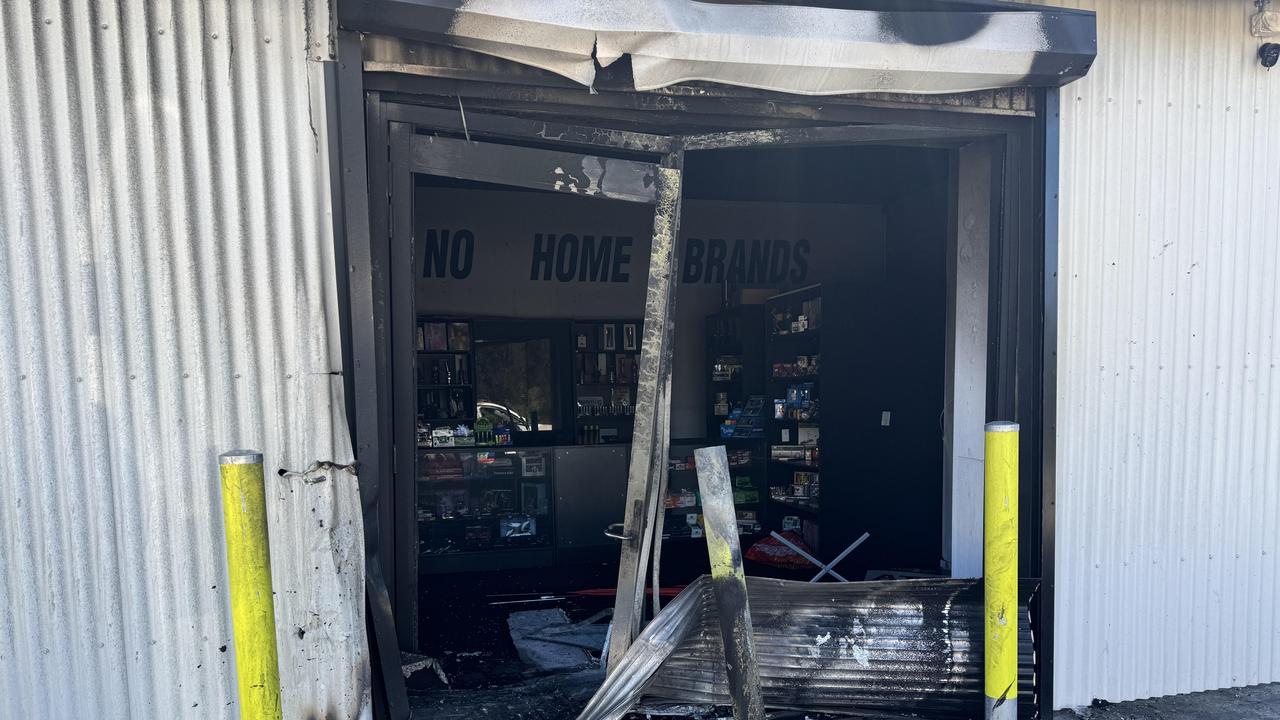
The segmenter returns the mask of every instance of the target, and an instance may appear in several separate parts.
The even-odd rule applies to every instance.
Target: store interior
[[[847,580],[949,574],[944,559],[944,436],[947,312],[947,248],[953,216],[952,151],[940,148],[867,146],[694,151],[685,160],[675,305],[669,464],[660,573],[662,587],[679,588],[708,569],[692,450],[722,443],[728,450],[746,574],[808,580],[818,568],[770,535],[775,531],[826,564],[866,532],[870,536],[834,567]],[[420,648],[457,659],[475,645],[483,658],[504,652],[509,612],[560,606],[575,620],[611,606],[620,546],[605,530],[622,521],[640,354],[653,213],[651,206],[418,175],[414,187],[417,452],[416,505]],[[465,661],[449,669],[466,677]]]

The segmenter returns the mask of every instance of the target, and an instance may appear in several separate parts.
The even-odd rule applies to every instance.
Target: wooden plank
[[[607,666],[611,672],[618,666],[643,624],[645,583],[659,507],[659,489],[666,474],[669,433],[671,363],[673,324],[672,312],[676,275],[676,239],[680,211],[681,171],[675,168],[661,167],[655,172],[656,203],[641,351],[639,360],[637,395],[619,571]]]
[[[724,445],[694,450],[712,581],[723,642],[729,690],[736,720],[764,720],[765,716],[761,683],[755,652],[745,575],[738,533],[731,475]]]
[[[656,164],[511,145],[475,142],[438,136],[414,134],[409,143],[409,164],[412,172],[595,197],[653,204],[656,200]]]

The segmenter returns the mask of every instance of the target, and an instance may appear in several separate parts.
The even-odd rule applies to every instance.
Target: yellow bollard
[[[268,539],[262,454],[256,451],[236,450],[219,456],[235,653],[238,681],[241,720],[278,720],[282,719],[270,559]]]
[[[985,450],[984,534],[985,706],[985,720],[1017,720],[1018,624],[1018,522],[1019,424],[1010,422],[993,422],[986,425]]]

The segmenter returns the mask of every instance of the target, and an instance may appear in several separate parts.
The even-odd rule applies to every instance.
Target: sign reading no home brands
[[[729,283],[736,286],[774,286],[802,284],[808,279],[810,243],[807,239],[735,239],[686,237],[682,242],[681,283]],[[631,279],[634,238],[627,236],[563,233],[533,233],[530,244],[530,268],[528,276],[531,281],[558,282],[628,283]],[[476,258],[476,233],[470,229],[428,228],[420,242],[423,278],[450,278],[461,280],[470,277]]]
[[[416,205],[415,260],[420,308],[433,307],[432,312],[521,317],[528,313],[583,317],[584,312],[635,314],[642,306],[648,270],[653,208],[643,205],[520,192],[420,188]],[[847,273],[854,267],[880,268],[883,259],[884,221],[878,208],[858,205],[689,201],[684,202],[678,251],[678,281],[687,291],[703,286],[712,301],[719,297],[722,286],[784,288],[819,282],[835,268]]]

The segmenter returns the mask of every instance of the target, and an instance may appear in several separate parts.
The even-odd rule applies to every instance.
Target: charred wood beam
[[[509,145],[499,145],[426,135],[414,135],[409,143],[410,161],[415,172],[461,179],[476,180],[536,189],[653,204],[657,197],[656,164]]]
[[[760,675],[755,652],[745,574],[739,539],[731,476],[724,446],[695,449],[695,458],[711,572],[711,581],[722,639],[729,692],[736,720],[764,720],[765,716]]]
[[[666,159],[655,175],[656,203],[640,360],[631,459],[629,468],[622,543],[612,631],[608,651],[608,668],[614,672],[643,624],[645,580],[653,545],[660,502],[659,492],[667,473],[674,319],[673,315],[676,277],[676,248],[681,198],[681,156],[678,152]]]

